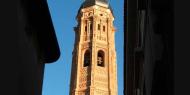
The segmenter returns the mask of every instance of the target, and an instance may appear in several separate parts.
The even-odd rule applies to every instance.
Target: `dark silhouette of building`
[[[56,61],[59,57],[60,53],[55,33],[53,25],[51,19],[48,6],[47,4],[47,0],[18,0],[17,4],[18,28],[18,35],[18,45],[17,43],[19,53],[18,54],[18,61],[16,69],[18,72],[18,80],[16,85],[15,83],[15,86],[17,90],[18,91],[13,94],[5,94],[8,95],[41,95],[42,93],[43,76],[45,63],[50,63]],[[9,90],[11,91],[11,87]],[[6,92],[9,93],[11,92]]]
[[[124,39],[125,39],[124,44],[124,50],[125,54],[124,57],[124,95],[173,95],[174,84],[173,83],[174,79],[173,78],[174,61],[173,63],[173,26],[173,0],[124,0]]]

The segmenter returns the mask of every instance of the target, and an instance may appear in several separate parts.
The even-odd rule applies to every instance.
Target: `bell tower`
[[[113,12],[110,6],[109,5],[107,0],[85,0],[81,6],[76,17],[78,24],[75,28],[74,26],[75,34],[75,42],[73,52],[72,65],[71,70],[70,91],[70,95],[117,95],[117,67],[116,60],[115,41],[114,37],[115,33],[115,29],[113,23],[114,19]]]

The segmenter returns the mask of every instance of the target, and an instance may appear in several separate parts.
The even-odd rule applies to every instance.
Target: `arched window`
[[[103,67],[104,67],[104,53],[101,49],[99,52],[98,50],[97,61],[97,65]]]
[[[84,55],[84,62],[83,66],[85,67],[90,65],[90,51],[88,50],[87,49]]]

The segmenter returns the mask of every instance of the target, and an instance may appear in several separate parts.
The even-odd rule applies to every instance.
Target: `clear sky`
[[[69,95],[70,74],[71,70],[72,56],[72,52],[74,45],[74,43],[75,33],[73,29],[77,24],[75,17],[76,17],[78,9],[84,0],[47,0],[48,2],[49,7],[51,15],[59,45],[61,53],[60,58],[55,62],[50,64],[46,64],[45,69],[44,77],[43,90],[43,95]],[[123,0],[110,0],[110,4],[113,10],[115,17],[114,26],[116,27],[115,38],[117,58],[118,84],[118,95],[123,95],[123,37],[123,8]]]

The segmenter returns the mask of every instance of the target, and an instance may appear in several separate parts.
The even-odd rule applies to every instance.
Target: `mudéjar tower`
[[[113,23],[114,19],[113,12],[109,4],[108,5],[108,0],[85,0],[82,4],[80,8],[76,17],[78,24],[75,28],[74,26],[75,34],[75,42],[73,52],[72,65],[71,69],[70,90],[70,95],[118,95],[117,88],[117,66],[116,61],[115,40],[114,38],[115,34],[115,29]]]

